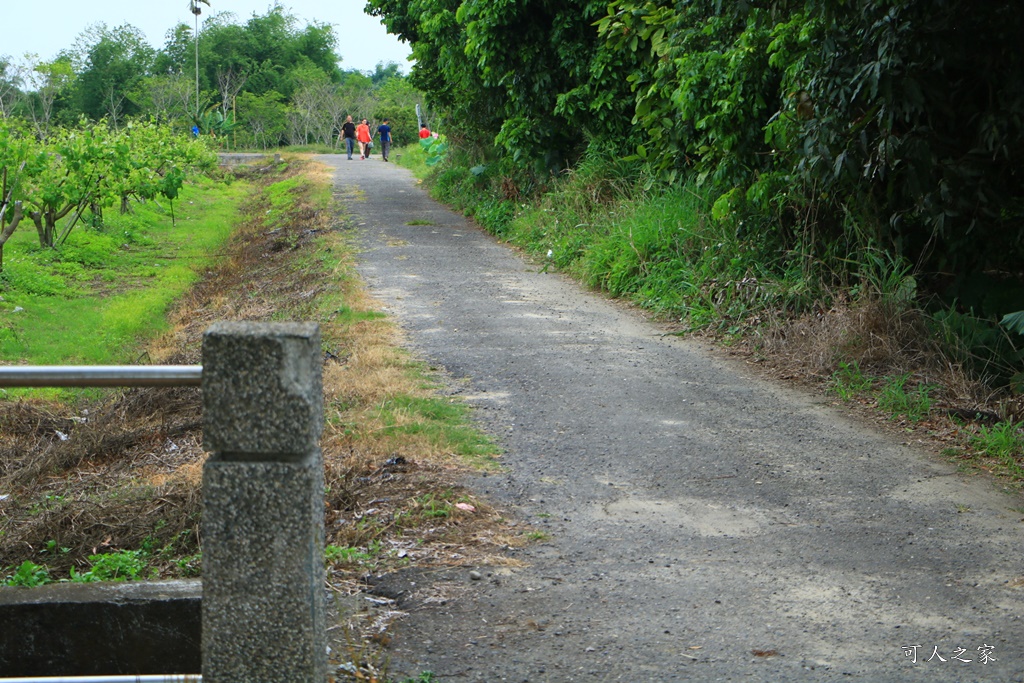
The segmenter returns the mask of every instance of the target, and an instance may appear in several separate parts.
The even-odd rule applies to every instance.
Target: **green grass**
[[[435,678],[435,674],[429,671],[423,671],[417,678],[406,678],[400,683],[439,683],[438,679]]]
[[[148,569],[148,552],[141,550],[123,550],[115,553],[97,554],[88,557],[92,567],[84,573],[78,573],[72,566],[69,579],[74,583],[80,583],[104,581],[123,581],[155,578],[155,570]]]
[[[199,273],[211,265],[233,230],[237,204],[246,188],[241,184],[226,185],[203,181],[185,189],[175,207],[175,220],[172,224],[169,207],[155,202],[134,205],[134,214],[121,216],[110,210],[102,228],[76,227],[64,244],[55,249],[39,248],[34,234],[24,229],[15,234],[5,248],[5,268],[0,280],[0,360],[31,364],[109,364],[134,362],[141,343],[166,329],[165,315],[169,305],[195,282]]]
[[[902,375],[886,379],[878,394],[877,402],[880,410],[889,414],[891,420],[901,416],[912,422],[920,422],[928,415],[935,400],[930,395],[934,388],[930,385],[920,384],[910,389],[906,388],[910,375]]]
[[[363,564],[371,562],[381,551],[381,545],[379,541],[371,543],[368,548],[343,547],[331,544],[326,546],[325,551],[325,560],[328,565],[343,564]]]
[[[414,176],[422,180],[430,176],[432,169],[426,165],[427,155],[418,142],[412,144],[394,149],[392,155],[397,164],[410,170]]]
[[[836,393],[842,401],[849,401],[859,395],[866,393],[872,388],[874,381],[871,377],[864,375],[857,362],[839,362],[839,369],[832,374],[828,386],[829,391]]]
[[[16,568],[12,568],[11,572],[5,576],[1,585],[9,586],[28,587],[35,587],[54,582],[50,577],[48,568],[27,560]]]
[[[996,459],[1012,477],[1018,480],[1024,479],[1024,468],[1022,464],[1024,460],[1024,434],[1021,423],[1003,422],[991,427],[982,426],[977,434],[971,437],[969,441],[971,447],[979,454]]]
[[[501,452],[491,438],[470,424],[468,415],[470,409],[463,403],[440,396],[425,397],[397,395],[384,402],[380,408],[381,417],[388,430],[395,434],[421,437],[460,457],[469,464],[486,469],[493,469],[495,465],[493,458]],[[400,413],[404,419],[399,419]]]
[[[149,566],[150,551],[143,549],[94,554],[89,556],[90,568],[86,571],[80,573],[72,566],[69,577],[66,581],[73,583],[83,583],[103,581],[125,581],[155,578],[155,570]],[[47,566],[27,560],[17,567],[10,569],[0,585],[28,587],[40,586],[55,582]],[[49,541],[48,551],[65,552],[69,549],[57,549],[55,541]]]
[[[332,317],[334,322],[349,325],[360,322],[383,319],[387,317],[385,313],[377,311],[361,311],[355,310],[344,304],[342,304],[333,311]]]

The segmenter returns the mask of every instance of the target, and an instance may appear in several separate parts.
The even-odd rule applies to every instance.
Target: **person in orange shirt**
[[[430,137],[431,133],[426,124],[422,124],[419,133],[419,138],[424,139]]]
[[[371,142],[372,138],[370,132],[367,120],[364,118],[356,128],[356,138],[360,145],[361,159],[367,159],[367,144]]]

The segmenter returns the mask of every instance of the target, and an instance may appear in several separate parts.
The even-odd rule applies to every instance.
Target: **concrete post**
[[[323,423],[320,335],[316,323],[266,324],[228,322],[214,324],[204,335],[202,389],[205,449],[212,452],[203,473],[203,577],[202,671],[204,683],[324,683],[327,673],[325,606],[323,471],[319,444]]]

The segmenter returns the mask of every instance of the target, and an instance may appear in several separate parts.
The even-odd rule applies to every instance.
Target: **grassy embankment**
[[[397,347],[398,333],[365,292],[354,271],[352,233],[338,216],[328,174],[316,164],[290,157],[284,164],[245,171],[233,182],[202,181],[190,187],[176,208],[176,227],[165,208],[141,205],[132,216],[111,218],[103,228],[77,230],[61,249],[39,251],[25,234],[8,244],[2,308],[4,363],[198,363],[202,332],[215,320],[312,320],[320,322],[324,349],[327,558],[334,587],[353,590],[364,573],[414,565],[470,562],[526,540],[520,531],[507,528],[499,513],[457,485],[458,473],[465,467],[494,467],[495,446],[468,424],[464,406],[439,395],[431,373]],[[52,581],[192,576],[202,571],[199,537],[199,486],[202,464],[198,389],[180,388],[115,391],[23,390],[4,392],[0,416],[0,583],[35,586]]]
[[[922,295],[911,267],[869,246],[819,260],[800,253],[779,253],[745,229],[742,221],[715,206],[696,186],[661,188],[641,176],[637,166],[618,157],[590,158],[546,187],[526,187],[494,166],[477,165],[451,151],[444,162],[428,168],[424,153],[415,145],[401,150],[400,162],[429,183],[434,196],[462,211],[495,235],[526,250],[542,267],[565,271],[591,287],[638,304],[681,333],[707,334],[778,376],[815,385],[846,405],[866,408],[903,433],[935,445],[961,466],[992,471],[1015,483],[1024,482],[1024,354],[1022,340]]]
[[[135,362],[146,342],[167,328],[166,314],[169,306],[187,290],[213,262],[235,227],[237,206],[245,190],[244,184],[223,184],[204,179],[186,189],[176,207],[176,222],[170,219],[169,207],[154,203],[137,205],[132,214],[108,216],[102,229],[78,226],[58,249],[41,248],[28,226],[16,233],[6,247],[5,267],[0,279],[4,298],[0,328],[0,358],[6,364],[106,364]],[[21,395],[40,396],[40,392],[6,391],[6,397]],[[56,392],[71,399],[75,392]]]

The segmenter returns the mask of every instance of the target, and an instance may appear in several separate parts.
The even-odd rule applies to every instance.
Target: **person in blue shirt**
[[[392,138],[391,137],[391,130],[388,118],[384,118],[382,124],[378,127],[377,131],[380,135],[381,149],[383,161],[387,162],[390,151]]]

